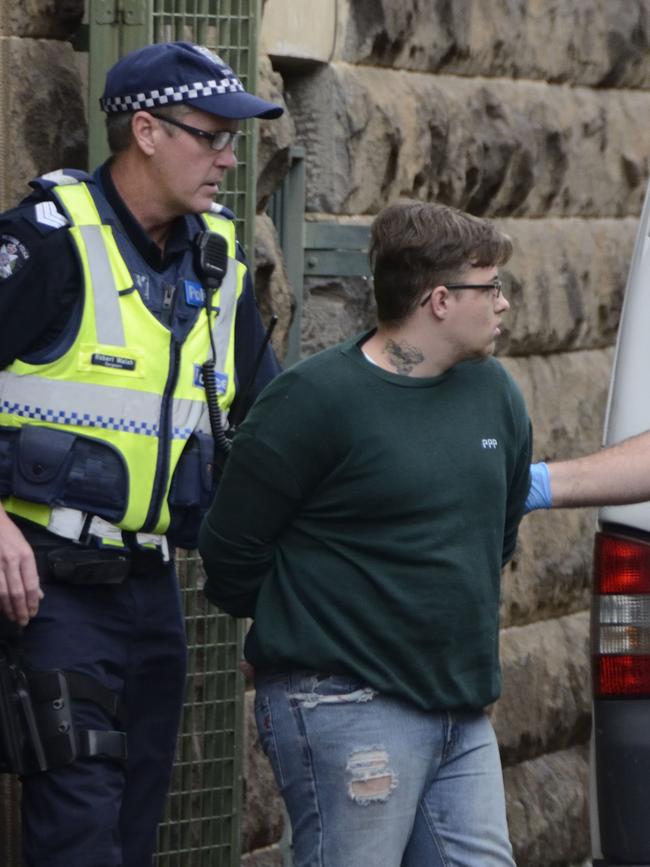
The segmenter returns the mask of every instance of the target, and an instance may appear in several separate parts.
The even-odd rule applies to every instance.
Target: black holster
[[[26,670],[21,667],[16,648],[8,643],[0,641],[0,772],[24,775],[41,772],[68,765],[80,758],[98,758],[126,762],[126,734],[122,731],[80,730],[75,728],[72,711],[73,699],[92,701],[101,706],[119,726],[122,716],[120,699],[94,678],[74,672]]]

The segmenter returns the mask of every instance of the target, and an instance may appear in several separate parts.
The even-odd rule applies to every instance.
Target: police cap
[[[268,119],[280,117],[284,108],[247,92],[234,72],[220,57],[204,47],[186,42],[168,42],[149,45],[124,56],[108,71],[103,95],[100,99],[100,108],[108,113],[137,111],[184,103],[211,114],[230,119],[261,118]]]

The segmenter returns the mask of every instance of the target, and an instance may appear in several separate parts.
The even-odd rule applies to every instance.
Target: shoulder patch
[[[68,219],[62,214],[58,210],[53,201],[43,201],[35,204],[35,214],[36,222],[41,225],[52,228],[60,228],[69,224]]]
[[[30,257],[29,252],[23,243],[12,235],[4,234],[0,234],[0,281],[8,279],[20,270],[26,263]]]

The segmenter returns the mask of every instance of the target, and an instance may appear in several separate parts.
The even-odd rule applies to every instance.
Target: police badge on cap
[[[279,117],[284,111],[282,106],[269,102],[245,91],[242,83],[233,71],[220,57],[204,47],[185,42],[173,42],[150,45],[129,54],[120,60],[108,71],[104,93],[100,100],[100,108],[108,113],[144,110],[181,103],[187,103],[198,109],[223,118],[234,119],[257,118],[270,119]]]

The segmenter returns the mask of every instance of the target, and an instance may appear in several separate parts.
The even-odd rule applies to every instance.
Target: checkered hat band
[[[164,88],[130,95],[104,98],[100,100],[102,109],[107,112],[114,112],[135,111],[187,101],[203,97],[233,93],[244,92],[244,87],[236,76],[225,76],[218,82],[214,80]]]

